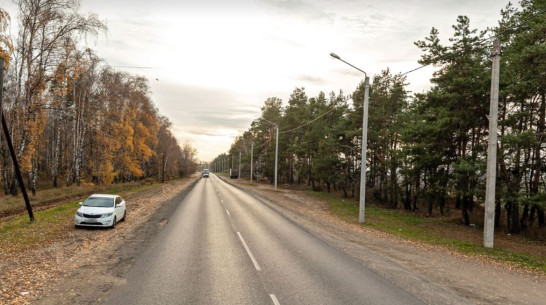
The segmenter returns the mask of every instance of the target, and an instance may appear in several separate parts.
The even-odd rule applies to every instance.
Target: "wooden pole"
[[[33,213],[23,180],[15,153],[7,125],[3,113],[1,118],[3,130],[10,152],[10,153],[14,166],[16,177],[21,188],[22,193],[29,216],[30,221],[32,222],[34,221],[34,217]]]
[[[0,115],[3,129],[6,140],[14,166],[16,177],[21,189],[29,216],[30,221],[32,222],[34,221],[34,217],[33,213],[23,180],[18,163],[13,146],[10,135],[3,112],[3,78],[5,67],[4,58],[0,58]]]

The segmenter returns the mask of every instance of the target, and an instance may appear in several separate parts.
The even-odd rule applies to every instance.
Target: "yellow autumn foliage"
[[[0,58],[4,59],[6,70],[10,65],[10,59],[9,52],[14,50],[8,35],[3,34],[9,26],[10,21],[10,17],[8,13],[0,7]]]

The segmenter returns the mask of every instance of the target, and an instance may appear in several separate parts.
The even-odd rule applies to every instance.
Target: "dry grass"
[[[495,245],[494,249],[483,248],[483,229],[478,226],[469,227],[461,224],[457,215],[434,217],[428,217],[395,209],[386,209],[371,205],[366,205],[366,221],[365,226],[400,237],[404,239],[442,247],[467,255],[477,256],[486,260],[490,260],[523,270],[529,270],[541,274],[546,274],[546,243],[542,241],[530,240],[524,236],[515,236],[504,233],[500,230],[495,233]],[[338,195],[316,192],[306,192],[311,196],[329,203],[332,213],[344,221],[358,225],[358,216],[359,212],[358,201],[340,198]]]
[[[91,194],[96,193],[118,193],[123,191],[140,187],[148,187],[142,182],[131,182],[129,183],[106,185],[90,185],[90,184],[78,186],[75,185],[68,187],[51,188],[39,190],[34,197],[29,194],[30,203],[35,211],[53,207],[74,201],[82,201]],[[0,196],[0,220],[9,218],[26,213],[26,207],[22,194],[16,196],[6,195]]]

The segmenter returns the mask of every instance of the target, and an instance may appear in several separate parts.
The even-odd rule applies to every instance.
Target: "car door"
[[[117,196],[115,200],[115,211],[117,219],[118,220],[120,220],[123,216],[125,208],[123,199],[121,197]]]

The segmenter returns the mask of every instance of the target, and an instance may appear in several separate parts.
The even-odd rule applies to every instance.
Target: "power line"
[[[489,37],[480,39],[471,46],[483,46],[484,43],[493,40],[497,38],[501,35],[505,34],[511,31],[522,27],[523,23],[518,24],[508,28],[497,34]],[[452,53],[449,53],[439,57],[431,61],[430,63],[422,65],[418,67],[403,73],[399,76],[403,76],[416,71],[432,64],[437,61],[444,59],[448,59],[452,56],[458,55],[457,51]],[[529,19],[534,19],[532,18],[538,17],[546,13],[544,9],[543,11],[539,11],[535,14],[530,16]]]
[[[144,66],[111,66],[114,68],[118,68],[135,69],[163,69],[162,67]]]
[[[336,109],[336,107],[333,107],[333,108],[329,110],[321,115],[310,121],[309,121],[306,123],[292,129],[280,132],[278,133],[282,133],[282,134],[294,131],[301,128],[306,126],[321,118],[322,117]]]
[[[400,74],[400,76],[404,76],[405,75],[413,72],[425,67],[429,65],[428,63],[427,65],[423,65],[408,71],[404,73]]]
[[[279,134],[282,134],[292,132],[296,130],[304,127],[314,122],[323,117],[334,110],[338,109],[335,107],[333,107],[333,108],[329,110],[315,118],[299,126],[285,131],[279,132]],[[271,143],[271,139],[268,139],[267,141],[258,146],[254,146],[254,149],[256,149]]]

